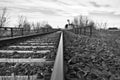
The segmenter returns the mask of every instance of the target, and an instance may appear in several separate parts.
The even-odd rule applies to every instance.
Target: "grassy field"
[[[66,63],[66,73],[65,78],[68,80],[120,80],[120,36],[119,38],[120,32],[118,31],[108,31],[104,30],[98,31],[99,30],[94,30],[92,37],[90,37],[86,35],[77,35],[71,32],[64,32],[67,34],[64,37],[65,41],[64,42],[65,48],[64,52],[65,56],[64,60]]]
[[[93,33],[93,37],[102,39],[103,40],[113,40],[118,39],[120,35],[120,31],[118,31],[112,30],[114,31],[106,30],[100,30],[102,31],[98,30],[94,30]]]
[[[92,33],[94,33],[92,37],[95,38],[99,39],[103,41],[107,44],[108,48],[109,47],[115,48],[113,49],[117,52],[115,53],[120,53],[120,31],[118,30],[112,30],[114,31],[109,30],[105,30],[97,31],[97,30]]]

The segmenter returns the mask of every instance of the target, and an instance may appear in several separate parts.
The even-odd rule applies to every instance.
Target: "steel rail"
[[[64,76],[63,65],[63,33],[61,31],[61,35],[58,48],[57,55],[55,61],[53,70],[51,78],[51,80],[64,80]]]
[[[18,41],[19,39],[19,41],[33,37],[40,36],[52,33],[56,32],[57,31],[53,31],[51,32],[43,33],[39,33],[27,35],[19,36],[7,38],[0,39],[0,47],[7,46]]]

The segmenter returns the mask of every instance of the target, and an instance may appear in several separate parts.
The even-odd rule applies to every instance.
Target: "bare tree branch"
[[[81,16],[74,17],[74,19],[73,24],[77,27],[84,27],[88,26],[91,20],[87,18],[89,17],[85,16],[79,15]]]
[[[2,12],[0,16],[0,27],[3,27],[7,24],[9,19],[10,19],[7,15],[7,8],[4,8],[3,7]]]

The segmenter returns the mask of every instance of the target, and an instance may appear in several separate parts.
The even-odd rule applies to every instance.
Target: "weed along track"
[[[58,47],[61,34],[61,32],[57,32],[53,33],[40,36],[34,37],[28,38],[30,39],[19,40],[18,42],[10,44],[9,46],[5,46],[0,48],[0,80],[37,80],[35,79],[42,80],[50,80],[53,69],[54,64],[56,56],[57,50]]]
[[[81,35],[77,35],[71,32],[66,32],[68,31],[64,32],[64,53],[65,73],[65,80],[120,80],[120,58],[118,53],[117,55],[119,48],[115,48],[114,45],[112,46],[109,45],[113,43],[110,43],[108,45],[107,41],[105,41],[100,38],[94,38],[96,37],[91,38],[87,36]]]

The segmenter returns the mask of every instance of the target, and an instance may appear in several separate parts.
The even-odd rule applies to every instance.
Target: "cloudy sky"
[[[74,16],[81,15],[86,15],[92,19],[96,22],[100,22],[98,23],[104,22],[102,23],[107,22],[108,25],[106,26],[113,26],[120,27],[120,0],[0,0],[0,10],[5,7],[7,7],[10,18],[9,26],[13,26],[18,24],[17,23],[18,16],[22,15],[27,17],[30,22],[39,22],[46,21],[54,27],[60,26],[59,27],[63,28],[64,26],[67,22],[66,20],[68,19],[72,19]]]

